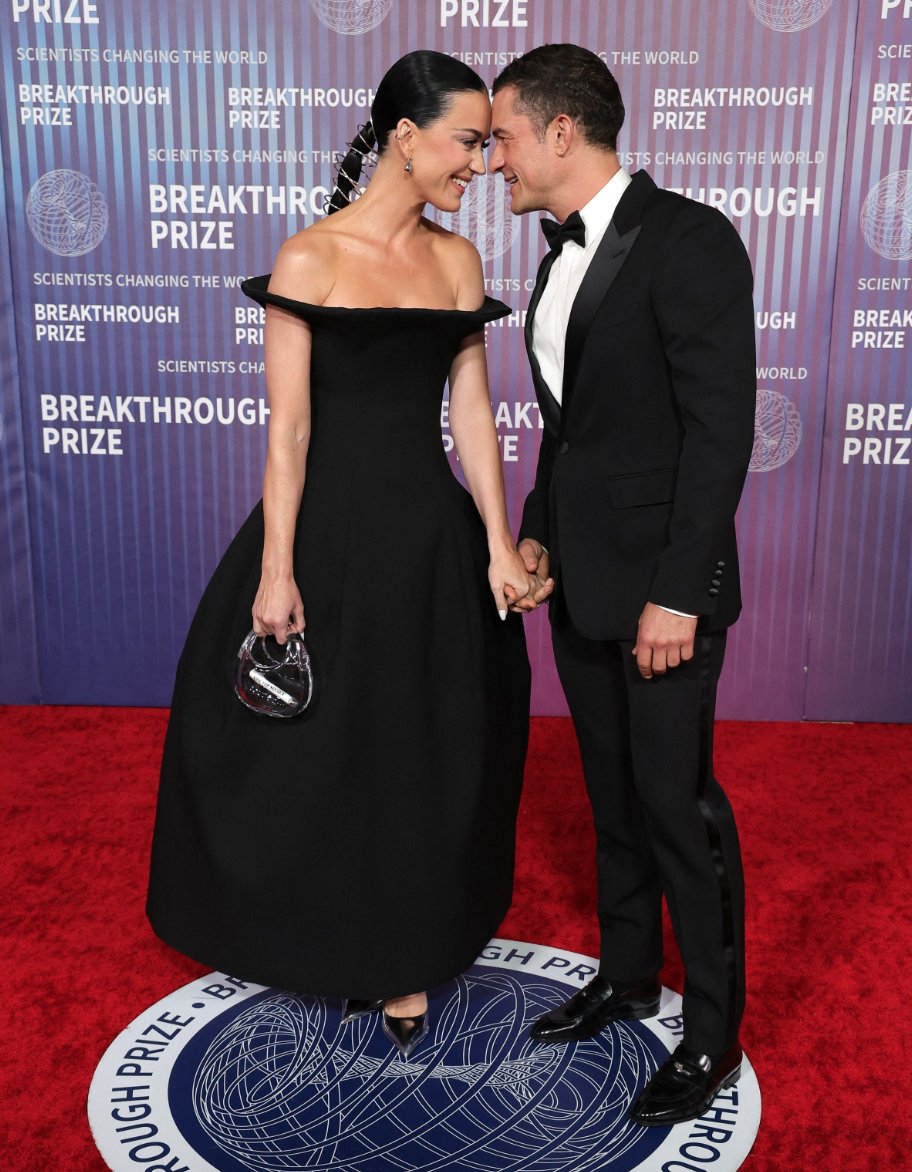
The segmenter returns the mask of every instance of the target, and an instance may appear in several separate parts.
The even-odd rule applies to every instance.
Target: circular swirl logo
[[[325,1003],[274,992],[250,1005],[204,1043],[201,1053],[193,1058],[192,1110],[209,1142],[258,1172],[290,1167],[288,1155],[307,1153],[307,1169],[433,1168],[444,1150],[451,1168],[504,1169],[522,1156],[529,1166],[568,1171],[605,1166],[630,1167],[629,1157],[659,1145],[626,1117],[633,1093],[657,1067],[656,1055],[645,1037],[626,1029],[607,1031],[589,1048],[543,1047],[528,1038],[529,1021],[555,1004],[550,982],[532,983],[504,973],[479,973],[457,979],[446,1002],[435,1004],[431,1036],[407,1062],[393,1056],[374,1018],[359,1019],[339,1032]],[[237,1127],[238,1110],[243,1111],[244,1129]]]
[[[782,466],[790,460],[800,445],[802,434],[802,420],[799,411],[787,397],[777,391],[762,389],[757,392],[754,442],[749,464],[749,471],[770,471]]]
[[[783,32],[796,32],[807,28],[817,22],[831,7],[833,0],[749,0],[749,6],[759,21],[774,31]]]
[[[109,218],[106,200],[98,186],[85,174],[74,170],[60,169],[45,173],[30,189],[26,203],[27,222],[33,234],[42,246],[58,255],[73,257],[85,254],[97,247],[106,234]]]
[[[866,242],[872,250],[891,260],[903,260],[912,258],[912,170],[894,172],[883,179],[867,194],[860,215],[861,229]]]
[[[473,178],[461,200],[460,211],[452,213],[438,211],[436,218],[442,226],[471,240],[484,260],[488,260],[504,254],[513,244],[515,228],[515,219],[508,206],[503,178],[499,175],[487,175]]]
[[[735,1172],[749,1152],[760,1120],[760,1099],[755,1076],[746,1057],[739,1083],[719,1096],[713,1136],[695,1149],[691,1123],[678,1128],[642,1128],[627,1116],[632,1101],[681,1038],[681,998],[665,989],[659,1016],[644,1022],[615,1022],[590,1041],[564,1046],[540,1045],[528,1036],[531,1022],[578,990],[598,966],[591,958],[540,946],[493,939],[470,971],[430,993],[429,1034],[405,1061],[384,1036],[377,1012],[342,1025],[342,1002],[269,989],[220,974],[200,978],[150,1008],[118,1035],[98,1065],[89,1094],[89,1119],[97,1146],[111,1170],[125,1172],[138,1166],[183,1167],[199,1172],[500,1172],[655,1172],[691,1155],[713,1163],[716,1172]]]
[[[322,23],[336,32],[345,35],[358,35],[366,33],[381,24],[388,15],[392,5],[392,0],[311,0],[313,10]]]

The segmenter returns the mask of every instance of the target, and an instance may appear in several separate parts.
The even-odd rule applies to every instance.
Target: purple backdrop
[[[908,720],[912,709],[912,578],[912,497],[909,466],[912,455],[912,201],[912,3],[879,2],[862,6],[852,82],[852,107],[847,122],[850,164],[845,175],[832,335],[811,616],[807,716],[827,719]]]
[[[0,191],[0,325],[0,479],[4,514],[3,546],[0,563],[0,697],[9,697],[26,704],[40,698],[40,686],[36,654],[35,621],[32,582],[32,567],[27,510],[26,469],[22,440],[22,419],[14,321],[14,291],[11,278],[4,187]]]
[[[909,400],[901,347],[912,334],[901,312],[909,303],[912,207],[908,84],[912,3],[878,0],[864,6],[821,0],[681,0],[673,5],[553,3],[548,0],[285,0],[197,5],[79,0],[63,20],[35,0],[12,0],[0,43],[4,71],[2,141],[10,272],[0,343],[4,379],[0,467],[10,523],[1,577],[0,700],[75,703],[168,703],[174,666],[193,607],[224,546],[259,495],[265,440],[260,312],[236,288],[241,277],[267,271],[282,240],[320,215],[335,153],[367,117],[372,85],[402,52],[426,46],[459,55],[489,80],[515,55],[545,41],[573,40],[603,54],[619,80],[629,112],[620,151],[627,166],[725,210],[742,234],[754,261],[759,351],[757,441],[739,522],[744,554],[746,612],[731,641],[719,712],[749,718],[908,719],[910,712],[907,448]],[[516,307],[513,317],[488,329],[491,379],[514,521],[533,475],[540,431],[522,346],[522,316],[543,246],[536,218],[511,219],[497,178],[473,183],[459,218],[443,220],[472,237],[482,252],[490,291]],[[542,615],[528,622],[537,713],[564,712]],[[880,430],[867,405],[883,404],[891,430]],[[872,442],[889,440],[890,462],[875,463]]]

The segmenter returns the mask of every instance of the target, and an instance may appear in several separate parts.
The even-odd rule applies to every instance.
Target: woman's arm
[[[309,324],[293,313],[271,306],[266,306],[265,359],[267,393],[270,411],[263,496],[264,540],[261,580],[253,606],[253,630],[259,635],[272,634],[282,644],[290,630],[303,631],[305,623],[301,596],[294,578],[293,549],[297,518],[304,487],[311,421],[310,402],[310,375],[311,332]],[[277,257],[270,281],[270,291],[300,300],[321,302],[321,291],[315,288],[315,249],[298,236],[286,242]]]
[[[518,555],[510,532],[506,509],[502,465],[490,401],[483,331],[464,338],[454,358],[449,375],[450,393],[449,417],[451,430],[467,484],[486,527],[490,557],[489,581],[499,612],[504,618],[508,607],[522,600],[532,601],[543,586],[526,571],[522,558]],[[484,285],[480,259],[472,247],[463,248],[458,300],[461,306],[477,307],[484,299]],[[541,601],[550,591],[550,587],[538,598],[534,602]]]

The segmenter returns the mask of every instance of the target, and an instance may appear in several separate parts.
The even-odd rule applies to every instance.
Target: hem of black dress
[[[442,969],[432,968],[409,979],[412,988],[380,989],[367,986],[355,986],[349,989],[335,987],[330,989],[321,982],[311,983],[305,980],[290,980],[288,974],[271,973],[255,964],[249,968],[244,964],[224,964],[216,955],[217,950],[198,949],[184,946],[177,934],[162,932],[147,912],[147,917],[155,935],[169,947],[200,964],[240,981],[272,988],[278,988],[296,995],[317,997],[323,999],[346,999],[382,1000],[434,989],[455,979],[471,967],[495,935],[509,909],[509,904],[497,918],[493,929],[478,946],[464,950],[465,962],[443,974]]]

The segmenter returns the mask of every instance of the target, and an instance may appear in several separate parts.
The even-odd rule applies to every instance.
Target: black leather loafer
[[[648,1126],[667,1126],[697,1118],[709,1107],[718,1092],[733,1085],[740,1078],[743,1053],[740,1045],[737,1041],[721,1058],[714,1060],[683,1045],[678,1045],[670,1058],[662,1065],[641,1093],[630,1111],[630,1117],[640,1124]]]
[[[531,1028],[530,1035],[535,1040],[550,1043],[561,1043],[573,1040],[583,1040],[595,1036],[610,1022],[616,1020],[638,1020],[654,1016],[660,1010],[661,984],[656,976],[633,983],[613,983],[599,974],[561,1006],[538,1018]]]

